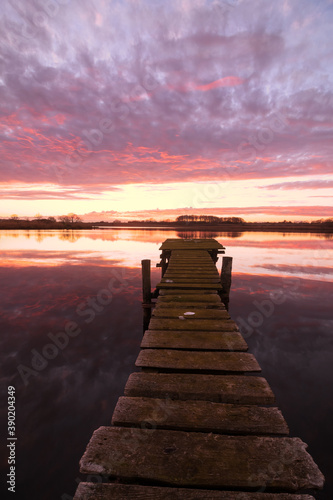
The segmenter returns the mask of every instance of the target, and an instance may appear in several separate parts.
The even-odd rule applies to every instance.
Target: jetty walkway
[[[280,411],[275,405],[275,398],[266,379],[259,375],[260,368],[254,356],[247,352],[248,347],[236,324],[231,318],[220,297],[225,291],[215,264],[219,254],[225,251],[216,240],[166,240],[162,246],[162,278],[157,287],[159,294],[147,330],[144,334],[136,365],[141,370],[130,375],[122,397],[118,400],[110,426],[101,427],[95,431],[80,462],[82,474],[103,476],[103,483],[83,482],[79,484],[74,500],[170,500],[311,500],[314,490],[322,488],[324,479],[301,439],[289,437],[288,427]]]

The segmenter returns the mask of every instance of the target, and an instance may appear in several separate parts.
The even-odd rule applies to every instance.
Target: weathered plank
[[[187,271],[194,270],[213,271],[217,270],[216,266],[214,264],[212,260],[211,262],[202,260],[198,261],[196,260],[192,262],[192,261],[187,259],[182,261],[180,260],[169,262],[168,269],[169,271],[174,269],[171,268],[180,268],[183,270],[189,270]],[[199,267],[203,269],[198,269]]]
[[[213,261],[205,263],[200,263],[196,262],[195,264],[187,261],[182,262],[176,261],[170,261],[168,265],[168,270],[180,270],[184,269],[187,270],[194,269],[199,271],[200,270],[211,270],[213,271],[217,269]]]
[[[100,427],[94,433],[80,462],[80,472],[88,474],[102,474],[123,479],[136,479],[156,482],[167,485],[230,488],[272,488],[292,491],[323,487],[323,477],[313,459],[306,451],[307,445],[298,438],[280,437],[230,436],[208,433],[116,427]]]
[[[213,261],[210,258],[204,261],[202,258],[199,262],[196,258],[195,261],[191,259],[170,259],[168,266],[168,270],[173,269],[179,271],[183,269],[188,270],[192,270],[198,272],[202,269],[206,270],[217,271],[217,268]]]
[[[170,249],[171,253],[170,257],[177,258],[192,257],[192,258],[196,257],[201,258],[208,258],[210,257],[210,253],[208,253],[212,250],[210,247],[202,249],[196,249],[192,248],[187,250],[188,249],[183,248],[183,249],[178,248]]]
[[[191,250],[187,252],[185,251],[178,251],[172,250],[169,259],[172,260],[182,260],[189,259],[193,261],[196,259],[201,260],[212,261],[211,255],[208,250],[199,251],[195,251]]]
[[[183,259],[171,259],[169,262],[169,266],[174,267],[180,267],[190,269],[197,269],[201,267],[208,269],[215,270],[217,269],[214,263],[210,258],[204,259],[196,259],[185,258]]]
[[[182,294],[176,292],[170,293],[166,295],[160,295],[158,302],[160,304],[168,302],[190,302],[195,303],[200,305],[204,303],[216,303],[220,304],[224,307],[219,296],[216,294],[204,294],[199,292],[190,294],[185,292]]]
[[[238,328],[235,322],[231,320],[198,319],[197,320],[191,319],[176,319],[158,318],[152,317],[149,324],[149,329],[154,330],[180,330],[221,331],[238,331]]]
[[[191,283],[195,284],[208,283],[219,283],[220,281],[219,277],[213,278],[215,277],[210,277],[202,276],[202,278],[198,278],[184,277],[181,275],[177,276],[172,277],[174,278],[168,278],[164,277],[161,279],[161,283],[173,283],[171,282],[178,283]]]
[[[147,368],[153,368],[178,371],[180,370],[193,371],[212,371],[228,373],[253,372],[260,372],[261,370],[257,361],[252,354],[244,352],[203,351],[192,351],[159,349],[144,349],[141,350],[135,363],[136,367]]]
[[[155,310],[162,308],[174,308],[180,305],[184,308],[185,311],[191,311],[191,307],[193,310],[208,309],[214,309],[226,311],[226,309],[223,303],[218,301],[210,302],[202,302],[204,303],[190,301],[188,296],[188,302],[182,301],[181,304],[179,300],[167,301],[163,301],[159,300],[156,304]]]
[[[183,400],[198,400],[211,401],[221,403],[232,403],[266,405],[274,404],[275,399],[266,379],[258,376],[228,375],[186,374],[188,373],[176,374],[148,373],[144,372],[135,372],[130,375],[125,387],[124,392],[125,396],[167,398]]]
[[[182,266],[178,268],[168,268],[164,275],[169,275],[171,274],[179,276],[184,275],[189,275],[190,277],[211,275],[213,277],[219,276],[219,273],[217,272],[213,269],[208,268],[204,268],[196,269],[196,273],[192,273],[193,268],[189,267],[188,268],[184,268],[184,266]]]
[[[247,344],[242,336],[239,332],[216,332],[186,331],[167,331],[163,330],[159,331],[147,330],[145,333],[141,343],[141,348],[154,348],[175,349],[198,350],[240,351],[247,351],[248,348]]]
[[[184,295],[194,294],[195,295],[201,294],[199,295],[213,295],[217,296],[220,301],[219,295],[218,297],[216,288],[214,289],[199,289],[197,288],[192,290],[190,289],[179,289],[175,290],[171,289],[170,290],[166,289],[163,289],[159,291],[159,296],[173,295],[177,294]]]
[[[212,260],[211,256],[207,250],[196,252],[192,250],[188,252],[184,251],[181,251],[177,252],[173,251],[171,253],[170,260],[184,260],[188,259],[192,261],[195,261],[196,259],[200,261],[207,261]]]
[[[214,265],[214,260],[213,260],[211,255],[208,251],[204,251],[202,254],[196,253],[192,251],[186,252],[180,252],[176,253],[173,250],[169,256],[169,262],[173,262],[184,261],[188,260],[192,262],[196,260],[209,263]]]
[[[226,310],[212,309],[198,309],[182,307],[165,307],[161,304],[157,304],[159,305],[153,310],[152,315],[159,318],[183,318],[196,320],[197,319],[230,319],[230,315]]]
[[[243,492],[223,491],[185,488],[177,488],[123,484],[113,483],[115,484],[101,484],[81,482],[74,496],[74,500],[172,500],[268,500],[315,500],[313,496],[307,495],[298,495],[282,493],[263,493]]]
[[[214,239],[202,239],[198,238],[192,239],[169,238],[164,241],[159,249],[162,250],[175,250],[180,249],[185,252],[187,250],[196,251],[194,250],[200,251],[208,249],[225,249],[222,245]]]
[[[187,271],[183,269],[182,271],[176,271],[172,270],[168,271],[165,272],[164,277],[173,277],[177,278],[181,277],[189,279],[190,278],[214,278],[219,277],[219,276],[218,272],[207,270],[208,271],[193,272],[189,269]]]
[[[145,428],[177,430],[220,433],[224,434],[243,435],[251,434],[260,435],[289,435],[289,430],[280,410],[275,407],[266,407],[217,403],[206,401],[177,401],[169,399],[146,398],[120,397],[115,408],[112,419],[112,424],[118,426],[127,426]]]
[[[187,289],[198,290],[202,291],[205,289],[211,289],[216,291],[218,290],[222,290],[222,287],[220,283],[205,283],[207,282],[200,283],[196,283],[188,282],[190,283],[180,282],[161,282],[156,285],[157,288],[171,289],[175,292],[175,289]]]
[[[212,258],[210,254],[206,251],[203,253],[197,253],[192,251],[190,252],[182,252],[178,254],[173,253],[172,251],[169,261],[172,262],[179,262],[186,261],[197,262],[201,262],[214,263]]]

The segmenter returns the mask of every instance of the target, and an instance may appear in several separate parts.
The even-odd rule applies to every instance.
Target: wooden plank
[[[147,368],[156,368],[160,370],[187,371],[211,371],[227,373],[256,372],[260,372],[261,370],[259,365],[255,358],[252,354],[244,352],[203,351],[192,351],[159,349],[144,349],[141,350],[135,363],[136,367]]]
[[[187,260],[183,262],[173,263],[169,262],[169,264],[167,270],[170,271],[175,271],[179,272],[183,270],[188,272],[192,271],[198,273],[205,271],[218,272],[217,268],[216,267],[213,262],[205,264],[201,264],[197,261],[193,262],[188,262]],[[202,269],[198,269],[199,265]]]
[[[214,283],[219,282],[221,282],[219,275],[216,273],[203,273],[195,274],[190,272],[186,273],[181,273],[177,274],[171,273],[165,273],[163,277],[163,279],[181,280],[200,280],[200,281],[204,280],[210,282],[210,280],[214,280]]]
[[[180,289],[183,290],[187,289],[198,290],[210,289],[215,290],[222,290],[222,287],[220,283],[187,283],[183,282],[179,283],[171,282],[161,282],[156,285],[157,288],[160,288],[176,290]]]
[[[168,261],[179,261],[183,262],[189,260],[187,261],[196,262],[194,261],[203,262],[207,262],[211,263],[214,262],[211,255],[208,251],[204,251],[204,253],[202,254],[196,253],[192,251],[187,253],[182,253],[178,255],[175,255],[173,251]]]
[[[207,261],[195,259],[194,261],[187,259],[186,260],[182,260],[172,261],[169,262],[170,268],[175,267],[183,269],[187,269],[188,270],[192,269],[203,270],[201,269],[197,269],[199,266],[208,270],[210,270],[214,271],[214,267],[216,270],[216,267],[213,262],[214,261],[209,262],[207,259]]]
[[[168,262],[168,265],[175,266],[179,266],[183,265],[187,266],[192,265],[194,264],[199,266],[216,268],[216,265],[212,259],[208,254],[206,258],[195,257],[191,257],[185,256],[183,258],[171,256]]]
[[[187,258],[181,259],[171,259],[169,260],[169,264],[170,266],[187,267],[195,268],[199,266],[205,267],[213,269],[215,267],[216,270],[216,267],[214,263],[210,257],[206,259],[202,259],[198,258],[191,259],[186,257]]]
[[[176,294],[185,295],[193,294],[198,295],[198,294],[203,295],[210,295],[212,294],[217,296],[218,297],[216,289],[193,289],[195,290],[187,289],[182,289],[180,288],[176,290],[172,289],[164,289],[159,291],[159,296],[174,295]]]
[[[118,426],[127,426],[145,428],[176,430],[203,432],[211,432],[223,434],[242,435],[252,434],[259,435],[289,435],[289,430],[280,410],[275,407],[267,407],[238,405],[217,403],[206,401],[176,401],[169,399],[143,398],[136,398],[120,397],[115,408],[112,419],[112,424]]]
[[[247,344],[239,332],[211,332],[189,331],[157,331],[147,330],[145,333],[141,343],[141,348],[154,348],[175,349],[198,350],[241,351],[247,351],[248,347]]]
[[[220,244],[217,240],[208,238],[206,239],[194,238],[196,239],[183,239],[167,238],[162,244],[159,249],[162,250],[174,250],[181,249],[181,251],[191,250],[195,251],[195,250],[218,249],[224,249],[223,245]]]
[[[203,254],[196,254],[192,252],[176,256],[172,254],[169,260],[171,262],[189,262],[189,261],[193,263],[199,262],[203,262],[212,263],[213,261],[210,255],[206,252]]]
[[[165,277],[161,279],[161,283],[191,283],[195,284],[208,283],[220,283],[220,280],[217,276],[216,278],[203,276],[200,278],[193,277],[193,278],[180,275],[181,276],[176,276],[172,278],[167,278]]]
[[[192,243],[192,245],[189,245],[189,248],[184,248],[184,246],[176,248],[170,248],[171,255],[175,257],[181,257],[189,255],[190,256],[210,256],[209,252],[212,252],[212,250],[215,250],[209,242],[208,244],[205,242],[201,242],[201,249],[199,248],[195,248]]]
[[[160,301],[156,302],[156,306],[155,309],[160,308],[167,308],[172,309],[176,306],[180,305],[184,307],[186,311],[190,311],[192,307],[193,310],[204,309],[217,309],[222,311],[226,311],[225,305],[220,302],[191,302],[188,297],[188,302],[179,302],[174,300],[173,302],[168,302]]]
[[[267,493],[239,492],[183,488],[177,488],[123,484],[93,483],[81,482],[78,487],[73,500],[171,500],[266,500],[315,500],[313,496],[307,495],[298,495],[282,493]]]
[[[191,277],[197,278],[202,277],[214,277],[218,276],[219,278],[219,274],[217,270],[194,271],[194,270],[189,269],[185,270],[183,269],[181,270],[167,270],[164,276],[166,277],[168,276],[192,278]]]
[[[155,310],[163,308],[174,308],[179,305],[183,306],[185,311],[191,311],[191,307],[195,312],[196,310],[209,309],[221,310],[225,311],[226,309],[223,303],[219,302],[202,302],[204,303],[190,301],[189,297],[187,302],[180,302],[176,300],[170,301],[163,301],[159,300],[156,304]]]
[[[230,315],[226,310],[212,309],[198,309],[182,307],[175,308],[167,307],[159,304],[155,308],[152,313],[153,316],[159,318],[177,318],[194,319],[192,320],[201,319],[230,319]]]
[[[231,320],[198,319],[197,320],[189,319],[178,319],[158,318],[152,317],[149,324],[149,330],[176,330],[215,331],[238,331],[238,328],[235,322]]]
[[[178,268],[183,267],[183,266],[188,268],[189,267],[194,265],[196,269],[201,267],[206,268],[216,269],[216,266],[213,260],[209,257],[206,259],[199,259],[201,260],[196,259],[184,258],[185,259],[174,258],[170,258],[169,263],[168,261],[168,266]]]
[[[223,306],[220,297],[216,294],[203,294],[199,292],[190,294],[185,292],[183,294],[175,292],[171,293],[167,292],[169,293],[165,295],[160,295],[158,298],[158,303],[161,304],[176,302],[190,302],[195,303],[200,305],[204,303],[215,303]]]
[[[258,376],[232,375],[186,374],[188,373],[176,374],[167,374],[143,372],[135,372],[130,375],[125,387],[124,392],[125,396],[167,398],[183,400],[200,400],[211,401],[221,403],[231,403],[265,405],[269,405],[274,404],[275,399],[266,379]]]
[[[207,266],[197,266],[187,265],[189,266],[183,265],[179,266],[171,265],[173,266],[168,266],[166,272],[169,273],[181,274],[186,273],[191,273],[195,266],[196,272],[197,273],[215,273],[219,274],[215,267]]]
[[[80,462],[80,472],[87,474],[101,474],[122,479],[148,481],[161,484],[179,486],[231,488],[249,488],[258,489],[263,487],[293,491],[315,488],[322,488],[324,479],[316,464],[306,450],[307,445],[298,438],[281,437],[229,436],[219,434],[117,427],[100,427],[94,433]]]
[[[188,251],[180,250],[171,250],[171,254],[170,259],[178,260],[187,259],[195,260],[193,259],[206,260],[211,259],[212,261],[209,251],[211,251],[210,247],[209,249],[201,250],[197,250],[199,251],[193,250],[194,249]]]
[[[174,273],[178,274],[183,273],[191,273],[193,270],[193,266],[187,265],[189,266],[181,265],[169,265],[166,272]],[[206,273],[206,272],[218,274],[218,272],[215,266],[210,266],[206,265],[208,266],[195,266],[195,269],[196,273]]]

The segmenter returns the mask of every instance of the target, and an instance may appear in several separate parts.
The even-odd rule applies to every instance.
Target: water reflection
[[[65,264],[57,266],[4,268],[0,270],[0,278],[7,295],[2,300],[2,313],[0,321],[3,377],[3,385],[15,385],[18,396],[17,400],[18,458],[19,481],[17,497],[24,499],[45,499],[45,491],[49,499],[61,498],[62,493],[74,493],[79,459],[91,434],[96,426],[109,424],[115,402],[121,393],[129,373],[134,370],[134,363],[142,336],[141,323],[141,277],[136,270],[109,265],[96,267],[93,263],[75,266]],[[78,334],[71,337],[64,333],[69,322],[75,323]],[[104,292],[116,275],[111,301]],[[32,454],[37,458],[33,462],[27,458]],[[0,417],[5,417],[3,404]]]
[[[207,238],[215,238],[218,236],[218,232],[208,231],[177,231],[177,237],[183,239]]]
[[[187,230],[189,231],[177,231],[176,234],[178,238],[184,239],[188,239],[203,238],[201,239],[210,238],[214,238],[223,237],[223,236],[227,238],[238,238],[240,237],[245,233],[241,232],[222,232],[224,233],[213,231],[191,231]]]
[[[325,491],[316,494],[316,499],[329,499],[333,497],[333,479],[331,473],[333,431],[330,422],[333,416],[333,351],[332,332],[333,322],[331,300],[333,286],[331,282],[302,279],[296,276],[288,278],[284,277],[249,275],[234,273],[230,305],[230,314],[237,322],[249,346],[249,351],[255,355],[259,363],[277,398],[277,402],[285,417],[290,429],[291,436],[300,437],[309,445],[309,451],[326,477]],[[278,303],[273,301],[274,294],[279,297]]]
[[[0,271],[1,288],[0,345],[3,386],[15,385],[18,393],[18,454],[20,477],[18,499],[45,499],[45,491],[49,500],[57,499],[75,492],[79,460],[92,433],[99,425],[109,425],[114,406],[134,365],[142,335],[141,280],[140,267],[142,258],[152,258],[152,287],[159,281],[161,271],[153,266],[159,261],[159,246],[164,239],[178,236],[172,231],[143,231],[131,230],[11,232],[1,232],[2,264]],[[332,378],[333,357],[331,296],[332,292],[332,242],[315,235],[293,234],[288,235],[245,233],[236,238],[225,233],[219,233],[216,237],[227,249],[227,254],[233,256],[233,279],[230,301],[230,314],[238,322],[249,345],[259,362],[276,395],[293,435],[298,436],[308,443],[310,452],[327,477],[327,490],[317,498],[333,498],[333,489],[330,476],[333,407]],[[107,291],[114,272],[127,284],[108,301]],[[32,367],[33,356],[44,352],[55,356],[45,360],[48,364],[39,371]],[[69,322],[77,323],[78,335],[64,337]],[[17,365],[23,365],[38,373],[27,373],[26,386]],[[280,293],[280,304],[270,300],[275,291]],[[5,421],[6,405],[0,406],[0,418]],[[56,347],[45,349],[50,344]]]
[[[65,241],[69,241],[73,243],[79,240],[82,236],[79,231],[71,230],[67,230],[60,233],[62,234],[59,235],[59,239]]]

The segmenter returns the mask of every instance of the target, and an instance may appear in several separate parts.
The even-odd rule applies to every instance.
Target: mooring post
[[[149,323],[151,318],[151,310],[152,304],[151,300],[152,296],[151,289],[151,261],[147,259],[141,261],[142,269],[142,288],[143,300],[142,304],[143,310],[143,332],[145,332],[148,328]]]
[[[141,261],[142,269],[142,286],[143,300],[143,304],[150,304],[151,302],[151,272],[150,268],[151,264],[151,261],[147,259]]]
[[[224,256],[223,257],[222,261],[221,278],[222,292],[221,297],[227,309],[228,309],[229,298],[232,278],[232,257]]]

